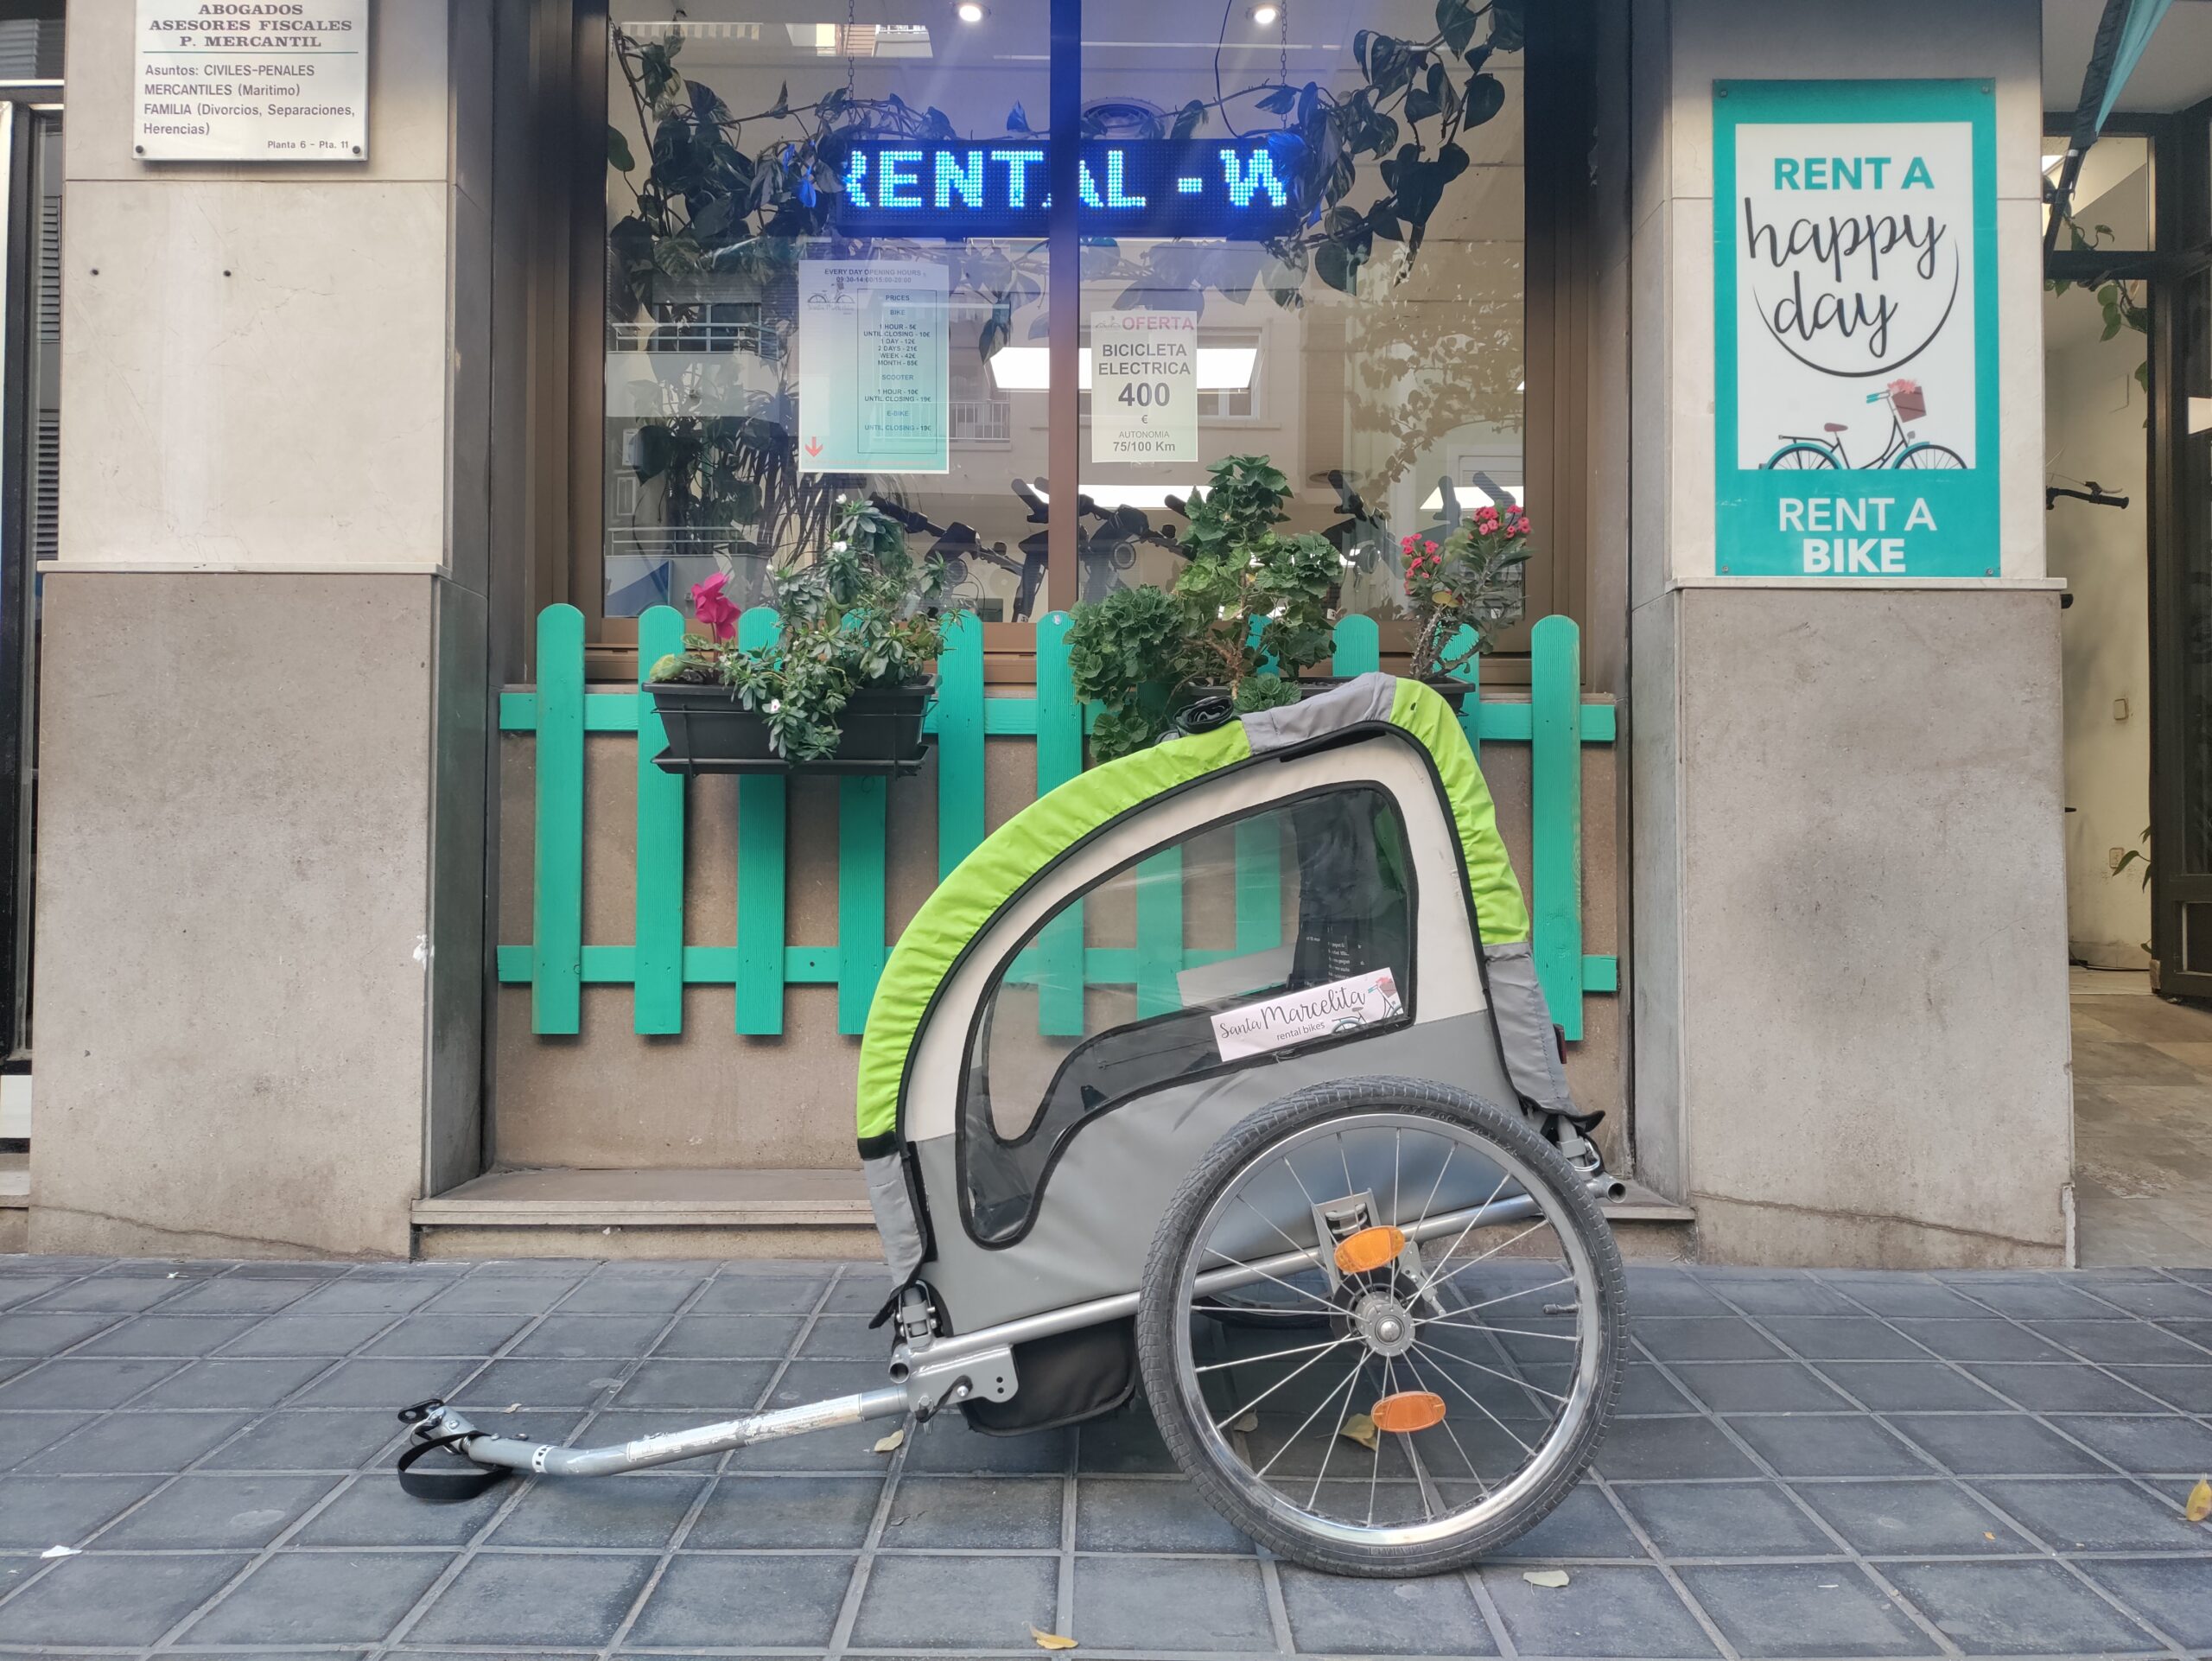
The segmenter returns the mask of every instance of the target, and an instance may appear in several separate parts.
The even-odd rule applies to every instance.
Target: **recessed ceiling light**
[[[986,7],[974,0],[963,0],[956,8],[956,15],[962,22],[973,25],[982,22],[988,15]]]
[[[1259,3],[1249,8],[1248,15],[1254,24],[1260,27],[1272,26],[1277,22],[1281,15],[1280,5],[1270,3]]]

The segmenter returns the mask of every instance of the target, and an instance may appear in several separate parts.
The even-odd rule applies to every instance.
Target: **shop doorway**
[[[2069,583],[2063,621],[2067,874],[2075,1092],[2075,1190],[2080,1257],[2085,1263],[2212,1263],[2212,533],[2206,504],[2212,500],[2212,245],[2206,104],[2173,116],[2117,118],[2087,156],[2049,262],[2044,302],[2049,570]]]

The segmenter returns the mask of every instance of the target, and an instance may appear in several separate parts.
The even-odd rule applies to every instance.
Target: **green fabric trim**
[[[1416,680],[1399,678],[1393,697],[1390,722],[1416,738],[1432,755],[1446,793],[1462,845],[1483,945],[1527,942],[1531,932],[1529,913],[1496,823],[1494,803],[1458,718],[1440,695]]]
[[[933,890],[893,945],[877,986],[859,1054],[856,1133],[862,1141],[895,1130],[899,1095],[911,1049],[927,1006],[962,951],[992,917],[1025,883],[1071,846],[1122,813],[1171,788],[1249,758],[1251,753],[1242,722],[1231,722],[1205,735],[1176,740],[1086,771],[1031,804],[993,833]]]

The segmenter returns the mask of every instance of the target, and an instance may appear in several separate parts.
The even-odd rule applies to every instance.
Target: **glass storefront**
[[[598,600],[602,637],[719,572],[742,604],[768,598],[772,568],[821,546],[840,493],[866,493],[906,520],[912,544],[948,558],[956,600],[991,624],[1022,623],[1122,586],[1174,581],[1180,507],[1223,457],[1264,454],[1296,485],[1291,531],[1324,532],[1351,557],[1346,608],[1389,617],[1402,597],[1397,538],[1440,531],[1484,503],[1532,505],[1541,548],[1529,582],[1547,585],[1543,502],[1530,503],[1525,336],[1527,52],[1516,10],[1376,0],[1357,6],[1002,3],[896,10],[854,1],[842,21],[764,0],[614,0],[606,28],[605,309],[598,535],[573,588]],[[1074,442],[1055,430],[1055,381],[1075,379]],[[1051,187],[1072,171],[1072,210]]]

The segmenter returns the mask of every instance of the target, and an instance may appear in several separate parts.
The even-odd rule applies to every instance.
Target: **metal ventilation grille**
[[[59,413],[48,410],[40,412],[36,431],[32,511],[33,557],[39,562],[58,558],[58,482],[60,438]]]
[[[60,334],[61,245],[60,227],[62,200],[58,194],[44,197],[40,204],[36,319],[37,338],[41,344],[58,344]]]
[[[0,80],[59,80],[62,74],[64,23],[60,19],[0,19]]]

